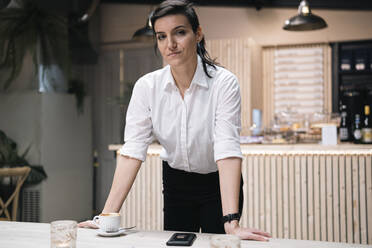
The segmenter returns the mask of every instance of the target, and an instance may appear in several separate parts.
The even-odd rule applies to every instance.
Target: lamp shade
[[[139,29],[133,34],[133,35],[132,39],[137,40],[137,39],[141,39],[146,37],[153,38],[153,30],[147,26],[144,27]]]
[[[304,31],[321,29],[327,27],[327,23],[324,20],[324,19],[316,15],[312,14],[308,3],[306,0],[302,0],[299,6],[298,11],[298,15],[295,16],[285,21],[285,25],[283,27],[284,30],[293,31]]]
[[[154,36],[154,33],[151,24],[150,19],[152,15],[152,12],[147,19],[145,27],[139,29],[133,34],[132,39],[132,40],[139,41],[144,41],[144,42],[148,41],[152,41]]]

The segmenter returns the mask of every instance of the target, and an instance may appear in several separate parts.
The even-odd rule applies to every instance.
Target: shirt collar
[[[207,89],[209,88],[208,83],[208,78],[204,71],[202,61],[199,55],[197,57],[198,61],[196,70],[190,86],[190,88],[193,84],[198,85]],[[167,65],[166,72],[164,90],[168,89],[172,87],[176,87],[176,85],[173,77],[171,73],[171,70],[169,65]],[[209,73],[211,73],[211,70],[208,70]],[[207,64],[207,69],[209,69],[208,66]]]

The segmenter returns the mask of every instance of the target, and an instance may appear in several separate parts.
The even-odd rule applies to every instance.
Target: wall
[[[126,84],[135,82],[141,76],[148,72],[152,71],[161,67],[161,60],[155,56],[153,48],[149,47],[126,48],[111,46],[101,50],[97,65],[91,66],[82,66],[75,68],[85,82],[89,82],[90,91],[92,95],[93,141],[94,150],[98,152],[98,163],[96,185],[96,211],[101,212],[103,208],[111,187],[113,176],[116,166],[116,161],[114,152],[107,150],[110,144],[123,144],[123,131],[125,106],[120,106],[116,99],[120,96],[128,95],[123,92],[128,89]]]
[[[19,154],[23,153],[27,147],[32,146],[26,157],[29,163],[43,166],[49,178],[38,185],[40,192],[40,222],[48,222],[58,219],[74,219],[80,221],[91,217],[92,203],[92,146],[91,107],[90,98],[85,99],[84,115],[77,115],[75,96],[64,94],[40,94],[36,92],[0,94],[0,129],[18,144]]]
[[[84,109],[84,113],[79,115],[76,108],[75,96],[64,94],[50,94],[38,94],[42,97],[41,116],[40,115],[42,135],[40,147],[41,149],[41,163],[45,166],[48,177],[43,186],[42,211],[41,220],[44,222],[61,219],[74,219],[78,221],[84,220],[91,217],[92,203],[92,181],[93,177],[92,148],[92,140],[91,105],[89,96],[85,100]]]
[[[40,144],[41,142],[41,132],[40,128],[41,124],[40,115],[41,98],[37,97],[37,93],[33,94],[25,93],[19,93],[17,94],[0,94],[0,130],[4,131],[6,135],[15,141],[18,145],[18,151],[21,155],[30,146],[29,152],[26,158],[30,164],[41,164]]]
[[[372,11],[349,11],[312,9],[313,13],[322,17],[327,21],[329,27],[323,30],[302,32],[290,32],[281,29],[285,20],[297,14],[297,9],[282,9],[264,8],[257,12],[254,8],[196,7],[197,14],[199,15],[201,25],[207,39],[215,39],[245,37],[249,37],[256,41],[259,45],[271,45],[324,42],[347,40],[372,39]],[[148,14],[154,7],[147,5],[111,4],[103,4],[101,7],[101,42],[110,42],[130,39],[134,32],[145,25],[145,19]]]
[[[264,8],[258,11],[254,8],[216,7],[195,7],[206,39],[252,38],[259,46],[283,45],[311,43],[321,43],[338,41],[368,39],[372,39],[372,11],[360,11],[330,10],[312,9],[313,13],[324,18],[328,24],[328,28],[322,30],[301,32],[292,32],[283,30],[282,26],[287,19],[297,14],[297,9],[284,9]],[[103,4],[100,9],[101,29],[101,41],[103,44],[115,41],[125,41],[129,40],[135,31],[145,25],[145,18],[155,6],[146,5],[116,4]],[[262,83],[253,75],[252,92],[256,92],[252,96],[251,103],[252,108],[262,109],[263,103],[263,94]],[[255,53],[253,58],[256,63],[261,63],[261,57],[259,53]]]

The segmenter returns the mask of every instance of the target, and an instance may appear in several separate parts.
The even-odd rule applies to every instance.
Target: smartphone
[[[174,233],[171,237],[167,242],[166,245],[169,246],[191,246],[196,238],[196,234],[192,233]]]

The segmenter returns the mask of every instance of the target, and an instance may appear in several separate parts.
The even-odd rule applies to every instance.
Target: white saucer
[[[118,236],[123,234],[128,230],[124,229],[120,229],[116,232],[106,232],[100,229],[99,230],[98,228],[97,233],[99,236],[109,237]]]

